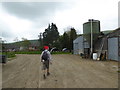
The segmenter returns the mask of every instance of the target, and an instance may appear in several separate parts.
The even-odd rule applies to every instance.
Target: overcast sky
[[[40,2],[1,2],[0,5],[0,29],[2,33],[1,32],[0,38],[7,41],[8,42],[13,42],[13,40],[17,37],[20,41],[22,37],[26,38],[29,40],[34,39],[38,39],[38,36],[40,32],[44,32],[45,28],[47,28],[49,23],[54,23],[57,25],[59,33],[62,35],[67,28],[68,27],[72,26],[73,27],[77,30],[77,33],[83,33],[83,23],[84,23],[88,21],[88,19],[91,19],[100,20],[101,24],[101,31],[109,30],[113,30],[117,28],[118,28],[118,4],[119,0],[75,0],[71,1],[66,1],[60,2],[61,1],[54,2],[47,2],[49,1],[44,2],[38,1]]]

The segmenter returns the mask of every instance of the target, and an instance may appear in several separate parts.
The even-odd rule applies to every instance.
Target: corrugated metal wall
[[[88,42],[86,40],[85,42],[83,36],[81,36],[79,37],[73,41],[73,53],[76,54],[84,53],[84,48],[90,48]]]
[[[78,54],[78,50],[77,52],[78,48],[78,43],[74,43],[74,54]]]
[[[119,58],[118,51],[118,37],[114,37],[112,38],[108,38],[108,59],[113,60],[117,60],[117,62]]]
[[[81,36],[79,37],[73,41],[73,52],[74,54],[78,54],[83,53],[83,36]]]

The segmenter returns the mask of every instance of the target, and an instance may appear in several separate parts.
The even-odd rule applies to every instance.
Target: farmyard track
[[[83,59],[78,56],[74,55],[67,54],[65,55],[52,55],[53,63],[54,64],[50,65],[50,69],[51,75],[46,78],[48,79],[44,80],[43,78],[43,74],[41,68],[42,67],[40,61],[40,55],[24,55],[20,54],[22,55],[17,55],[17,58],[8,62],[5,66],[2,67],[2,87],[5,88],[117,88],[118,86],[118,71],[117,73],[118,67],[118,62],[112,61],[96,61]]]

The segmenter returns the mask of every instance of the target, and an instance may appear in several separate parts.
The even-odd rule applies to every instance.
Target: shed
[[[116,61],[120,60],[120,28],[119,28],[115,30],[114,30],[111,32],[107,34],[102,36],[102,37],[98,39],[95,45],[94,50],[94,51],[98,53],[98,58],[100,55],[101,54],[106,54],[106,59],[112,60],[116,60]]]
[[[81,36],[77,38],[73,41],[73,50],[74,54],[79,54],[84,52],[83,49],[83,36]]]
[[[108,39],[108,41],[107,39],[108,44],[107,47],[108,45],[107,51],[108,49],[108,59],[113,60],[118,60],[116,61],[120,60],[120,28],[119,28],[115,30],[114,31],[107,35]]]
[[[86,54],[84,53],[89,54],[89,51],[90,47],[88,43],[85,38],[84,39],[82,34],[81,36],[80,36],[73,41],[73,53],[75,54],[79,54],[81,53]]]

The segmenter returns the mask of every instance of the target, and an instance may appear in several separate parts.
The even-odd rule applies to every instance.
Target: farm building
[[[97,40],[99,35],[100,35],[100,21],[98,20],[89,19],[88,22],[84,23],[83,26],[83,35],[79,37],[75,40],[74,40],[73,44],[74,42],[74,53],[77,54],[83,53],[84,55],[88,57],[88,55],[89,57],[91,53],[90,49],[91,51],[91,46],[94,47],[94,44],[96,40]],[[92,40],[93,42],[91,42],[91,30],[92,32]],[[91,27],[92,25],[92,29]],[[92,43],[92,45],[90,44]],[[78,45],[80,46],[77,46]]]
[[[78,54],[83,53],[83,36],[81,36],[79,37],[73,41],[73,48],[74,48],[73,52],[74,54]]]
[[[117,29],[111,33],[107,35],[108,41],[107,40],[108,44],[108,50],[107,48],[108,52],[108,59],[114,60],[118,60],[116,61],[120,60],[120,28]]]
[[[3,50],[8,51],[19,51],[20,47],[18,44],[12,43],[3,43],[2,46],[2,50],[5,51]]]
[[[102,37],[98,39],[98,40],[95,45],[94,50],[94,52],[97,52],[98,56],[99,58],[102,53],[104,59],[104,55],[106,59],[113,60],[118,60],[116,61],[120,60],[120,28],[119,28],[115,30],[114,30],[111,32],[105,35],[102,35]]]
[[[90,19],[89,22],[83,24],[83,35],[79,37],[73,41],[74,54],[79,54],[83,53],[85,55],[87,54],[89,57],[91,53],[91,44],[92,46],[92,53],[97,53],[97,58],[101,60],[107,59],[112,60],[118,60],[116,61],[120,60],[120,28],[117,29],[112,31],[104,31],[100,32],[100,22],[96,20],[95,21],[93,20],[91,21]],[[93,40],[92,38],[93,41],[91,43],[91,29],[90,25],[92,25],[93,35],[92,33],[93,37],[92,35]]]
[[[73,53],[75,54],[79,54],[84,53],[89,54],[89,50],[88,52],[89,48],[90,48],[88,43],[85,38],[84,39],[82,34],[81,36],[74,40],[73,43],[73,49],[74,47]]]

